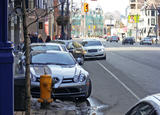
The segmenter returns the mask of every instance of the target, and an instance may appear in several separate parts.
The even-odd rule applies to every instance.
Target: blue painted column
[[[0,0],[0,34],[0,115],[12,115],[14,114],[13,105],[13,57],[11,43],[10,43],[7,41],[8,37],[8,10],[7,12],[8,6],[8,0]]]

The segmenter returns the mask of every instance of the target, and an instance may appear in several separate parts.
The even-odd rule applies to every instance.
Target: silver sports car
[[[31,63],[30,67],[31,73],[31,93],[33,97],[39,97],[40,95],[40,75],[42,75],[46,73],[50,75],[53,79],[54,84],[53,85],[52,97],[54,98],[73,97],[78,98],[85,99],[89,97],[91,93],[91,81],[89,77],[89,73],[82,68],[73,57],[70,53],[66,52],[52,51],[43,51],[39,52],[32,52],[31,55]]]

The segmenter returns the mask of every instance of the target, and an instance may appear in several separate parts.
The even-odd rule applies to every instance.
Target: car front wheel
[[[89,81],[88,91],[86,92],[86,96],[82,97],[79,98],[80,101],[86,101],[87,98],[91,95],[92,89],[92,84],[90,78],[89,80],[88,83]]]

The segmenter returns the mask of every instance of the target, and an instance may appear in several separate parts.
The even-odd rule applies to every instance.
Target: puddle
[[[89,98],[85,101],[83,102],[77,101],[57,100],[50,104],[47,109],[41,109],[40,103],[37,102],[37,99],[33,98],[32,101],[32,114],[35,115],[52,115],[50,114],[55,115],[53,114],[60,115],[58,114],[64,115],[62,114],[67,115],[104,115],[104,111],[106,111],[109,107],[108,105],[104,105],[103,103],[96,99],[92,97],[90,98]]]

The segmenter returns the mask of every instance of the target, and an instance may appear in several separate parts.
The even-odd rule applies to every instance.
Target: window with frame
[[[131,9],[136,9],[136,5],[134,4],[132,4],[130,5]]]
[[[150,25],[150,19],[148,19],[148,25]]]
[[[151,12],[151,16],[155,16],[155,11],[153,9]]]
[[[154,26],[155,26],[155,19],[153,17],[151,20],[151,25]]]

